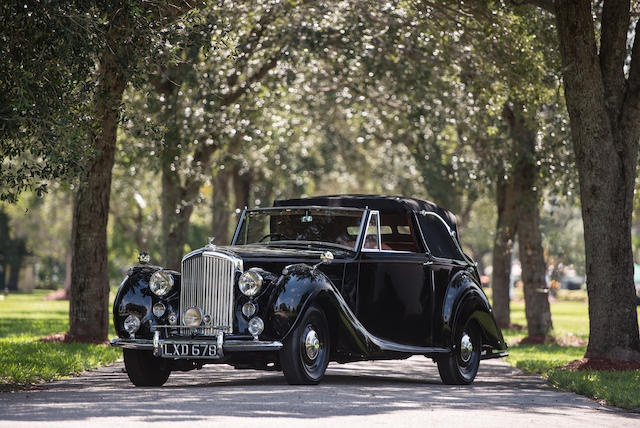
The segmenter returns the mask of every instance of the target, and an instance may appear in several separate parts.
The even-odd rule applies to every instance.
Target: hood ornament
[[[210,249],[215,250],[216,248],[216,247],[213,243],[215,239],[215,237],[209,237],[208,239],[208,243],[207,248]]]

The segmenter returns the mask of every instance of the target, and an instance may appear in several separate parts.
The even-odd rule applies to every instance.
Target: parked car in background
[[[132,267],[119,289],[114,304],[114,322],[118,337],[110,343],[123,348],[126,370],[131,381],[137,386],[164,385],[172,371],[197,369],[206,364],[224,363],[234,367],[282,371],[290,384],[316,384],[321,381],[330,360],[338,363],[382,359],[403,359],[416,354],[434,359],[444,384],[470,384],[475,378],[481,359],[507,356],[507,347],[482,288],[475,263],[460,249],[454,215],[430,202],[411,198],[369,195],[338,195],[276,201],[273,207],[243,211],[230,246],[207,245],[184,256],[180,273],[145,263]]]

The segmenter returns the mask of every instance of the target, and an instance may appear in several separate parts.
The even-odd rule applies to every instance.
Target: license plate
[[[214,344],[179,343],[178,343],[163,343],[161,347],[162,349],[162,357],[172,358],[176,358],[180,357],[185,358],[211,358],[217,356],[217,346]]]

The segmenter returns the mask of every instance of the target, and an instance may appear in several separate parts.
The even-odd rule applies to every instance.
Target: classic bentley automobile
[[[148,259],[131,268],[118,290],[113,309],[117,337],[110,344],[123,348],[126,370],[132,383],[138,386],[160,386],[166,382],[171,372],[197,369],[208,363],[224,363],[240,369],[282,370],[289,384],[319,384],[330,361],[341,363],[364,360],[402,359],[421,354],[436,361],[442,381],[447,384],[471,384],[477,373],[481,359],[507,356],[507,347],[479,281],[476,265],[460,248],[455,216],[428,201],[401,197],[361,195],[340,195],[275,201],[273,207],[243,211],[230,246],[209,245],[183,256],[181,273],[148,264]]]

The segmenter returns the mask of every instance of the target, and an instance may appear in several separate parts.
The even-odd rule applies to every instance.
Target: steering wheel
[[[265,239],[275,237],[280,237],[286,240],[292,239],[283,234],[278,232],[275,232],[264,235],[261,239],[257,242],[263,242]]]

